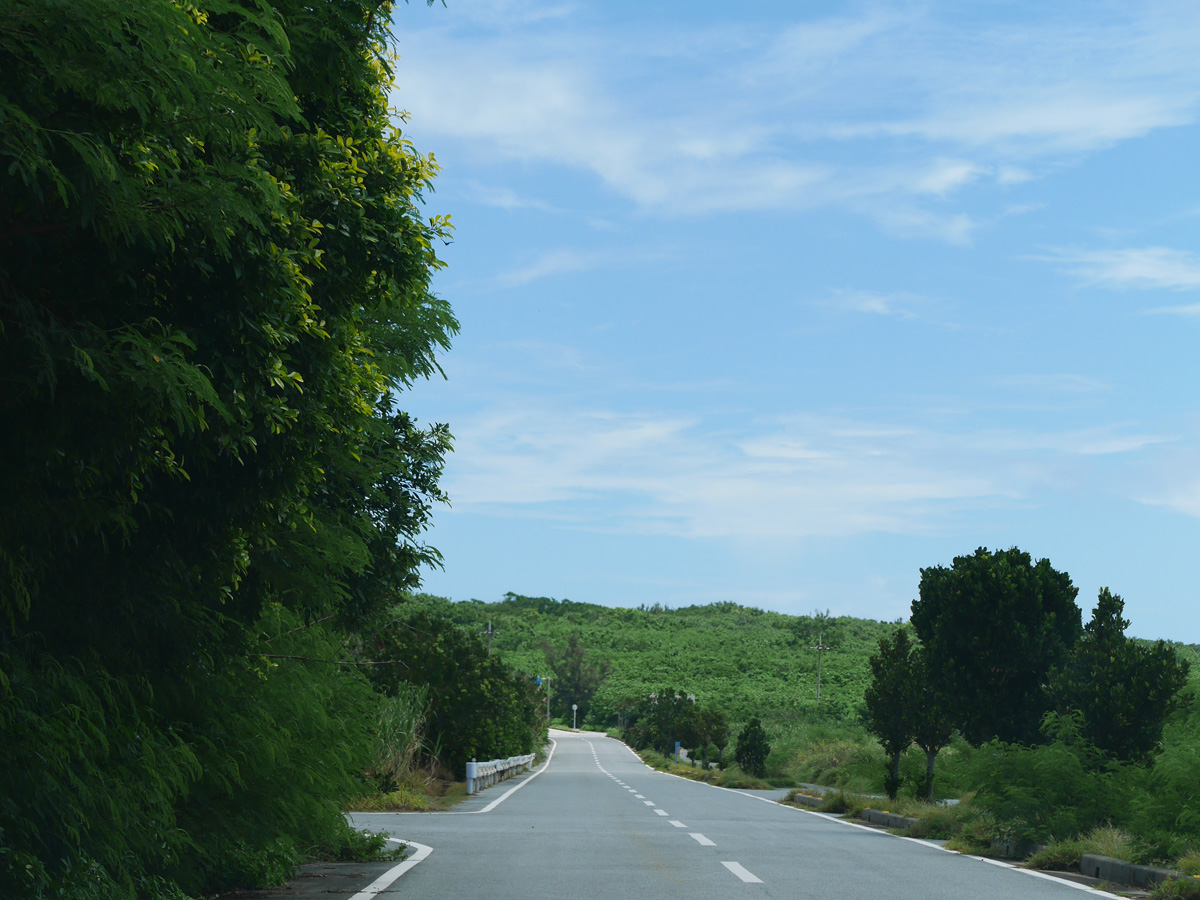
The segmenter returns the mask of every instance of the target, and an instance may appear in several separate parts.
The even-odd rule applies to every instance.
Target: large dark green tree
[[[1102,752],[1120,760],[1147,761],[1158,748],[1168,715],[1191,698],[1182,693],[1187,683],[1188,663],[1179,659],[1175,651],[1162,641],[1144,644],[1126,636],[1129,621],[1123,617],[1124,600],[1103,587],[1093,615],[1065,665],[1051,677],[1053,701],[1061,712],[1075,711],[1082,715],[1081,736]]]
[[[421,428],[395,407],[397,391],[436,371],[435,357],[457,327],[449,308],[428,290],[448,222],[419,208],[437,167],[403,139],[388,108],[390,2],[374,0],[5,0],[0,15],[0,487],[0,895],[35,896],[52,884],[98,896],[168,895],[175,884],[201,891],[316,837],[308,823],[345,829],[336,810],[368,739],[357,715],[366,681],[343,663],[337,629],[358,627],[437,554],[420,541],[449,439],[444,428]]]
[[[594,655],[590,655],[577,632],[571,632],[563,646],[556,646],[548,642],[544,644],[545,657],[552,673],[552,688],[551,705],[553,714],[568,721],[572,719],[572,705],[578,705],[577,720],[582,722],[586,721],[591,709],[593,699],[609,672],[610,664],[607,659],[596,659]]]
[[[1045,558],[1035,563],[1028,554],[1014,547],[1000,552],[980,548],[972,555],[955,558],[951,567],[922,568],[918,599],[913,601],[911,622],[927,656],[929,682],[946,700],[948,717],[969,741],[977,744],[995,738],[1009,742],[1035,743],[1041,740],[1040,723],[1051,704],[1046,688],[1050,671],[1063,663],[1081,632],[1081,615],[1075,600],[1077,590],[1066,573],[1056,571]]]

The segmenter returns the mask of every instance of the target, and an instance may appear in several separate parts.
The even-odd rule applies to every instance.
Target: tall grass
[[[375,771],[381,793],[388,794],[404,783],[415,770],[424,745],[424,733],[427,693],[427,687],[400,682],[394,696],[382,698],[378,707],[376,723],[376,750]]]

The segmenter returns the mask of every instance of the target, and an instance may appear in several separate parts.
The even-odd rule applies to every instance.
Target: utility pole
[[[489,620],[487,629],[480,632],[482,634],[487,636],[487,651],[489,656],[491,655],[492,647],[492,638],[500,632],[494,630],[492,624],[491,620]]]
[[[821,678],[821,663],[823,651],[831,649],[823,645],[821,634],[819,631],[817,645],[810,648],[818,652],[817,682],[816,701],[819,706],[820,700]]]

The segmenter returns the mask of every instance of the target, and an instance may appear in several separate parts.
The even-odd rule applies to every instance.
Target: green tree
[[[701,748],[703,765],[706,770],[709,766],[709,746],[716,746],[719,757],[723,757],[723,751],[728,741],[729,728],[724,712],[712,706],[707,706],[700,709],[696,717],[695,728],[696,738]]]
[[[0,26],[0,474],[0,895],[22,898],[44,891],[169,895],[175,877],[188,891],[212,890],[255,869],[287,870],[298,848],[346,831],[338,809],[370,749],[366,681],[342,660],[345,632],[375,617],[393,592],[416,584],[418,566],[439,559],[422,539],[450,436],[443,427],[422,428],[395,407],[399,391],[432,372],[457,323],[428,286],[449,221],[419,208],[437,166],[405,141],[390,115],[389,1],[213,0],[199,4],[178,0],[6,0]]]
[[[698,724],[699,712],[694,703],[681,693],[671,688],[662,688],[639,701],[628,718],[629,724],[626,730],[627,739],[638,749],[651,747],[669,756],[673,754],[676,742],[687,749],[698,744]]]
[[[766,772],[766,761],[771,749],[759,717],[752,717],[738,735],[735,751],[735,761],[743,771],[755,777],[764,777]]]
[[[1190,698],[1180,694],[1187,683],[1189,665],[1161,640],[1147,645],[1125,636],[1129,623],[1123,616],[1124,600],[1103,587],[1092,617],[1066,663],[1051,679],[1053,701],[1060,712],[1076,711],[1082,715],[1082,737],[1103,752],[1120,760],[1145,762],[1158,750],[1164,726],[1171,713]]]
[[[543,646],[546,660],[552,671],[553,687],[551,705],[554,716],[570,721],[572,717],[572,705],[578,705],[578,722],[585,722],[590,713],[594,697],[609,673],[610,663],[607,659],[596,660],[590,657],[577,632],[572,632],[568,637],[564,646],[556,647],[547,641]]]
[[[929,663],[924,647],[914,647],[910,657],[911,676],[914,683],[911,698],[913,705],[913,742],[924,751],[926,762],[925,772],[917,786],[916,795],[926,800],[932,799],[936,760],[939,753],[950,741],[954,729],[947,713],[947,702],[931,681]]]
[[[946,701],[947,716],[969,741],[976,744],[995,738],[1008,742],[1039,742],[1040,722],[1050,707],[1046,684],[1050,670],[1063,663],[1081,631],[1080,612],[1075,602],[1077,591],[1066,573],[1058,572],[1044,559],[1034,563],[1028,554],[1015,548],[992,552],[980,547],[972,556],[957,557],[950,568],[939,566],[922,569],[918,600],[913,600],[911,622],[926,652],[930,684]]]
[[[531,679],[509,668],[497,657],[489,655],[478,635],[458,628],[451,621],[421,612],[407,616],[395,615],[389,622],[377,624],[367,652],[373,684],[386,696],[404,696],[409,684],[426,688],[428,701],[425,723],[427,747],[460,778],[469,759],[494,759],[532,752],[541,730],[540,705]]]
[[[912,743],[916,732],[916,674],[913,667],[913,648],[907,629],[900,628],[891,637],[880,639],[878,652],[869,658],[872,680],[865,693],[865,720],[867,729],[877,737],[886,754],[884,788],[890,798],[896,798],[901,782],[899,767],[901,756]]]

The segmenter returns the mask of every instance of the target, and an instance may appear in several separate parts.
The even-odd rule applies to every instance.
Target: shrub
[[[1183,874],[1191,876],[1200,875],[1200,850],[1192,850],[1189,851],[1180,857],[1175,864],[1175,868]]]
[[[1192,876],[1187,878],[1169,879],[1159,884],[1151,891],[1150,896],[1154,900],[1200,900],[1200,876]]]
[[[766,762],[771,750],[759,718],[755,717],[750,719],[738,736],[735,754],[735,761],[744,772],[757,778],[763,778],[766,773]]]
[[[1090,852],[1082,839],[1072,838],[1073,839],[1053,840],[1032,855],[1023,863],[1023,867],[1032,869],[1065,871],[1078,869],[1083,854]]]

